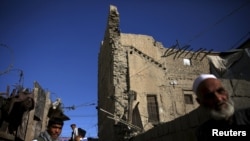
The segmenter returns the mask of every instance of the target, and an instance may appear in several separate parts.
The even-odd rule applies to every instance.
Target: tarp
[[[211,69],[211,73],[215,74],[216,76],[220,78],[235,79],[243,79],[243,76],[245,80],[250,80],[250,49],[248,48],[244,48],[246,49],[240,49],[226,53],[222,54],[218,56],[214,56],[210,55],[207,56],[209,60]]]

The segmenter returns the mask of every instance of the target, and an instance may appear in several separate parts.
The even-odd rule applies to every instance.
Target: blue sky
[[[75,123],[80,127],[87,131],[87,136],[97,137],[97,112],[95,108],[97,101],[97,88],[98,56],[100,44],[104,37],[109,9],[109,5],[113,5],[117,6],[120,17],[120,26],[121,32],[126,33],[143,34],[153,36],[155,40],[161,42],[165,47],[169,47],[178,41],[181,45],[189,44],[196,50],[202,47],[208,50],[212,49],[215,51],[225,51],[230,49],[244,37],[249,36],[250,28],[250,0],[188,0],[129,0],[125,1],[119,0],[0,0],[0,92],[5,91],[8,84],[13,88],[19,81],[20,69],[24,74],[21,83],[24,87],[33,88],[33,82],[36,81],[45,89],[51,92],[51,99],[61,98],[62,102],[65,107],[76,106],[75,110],[65,109],[65,113],[72,119],[66,122],[61,136],[70,136],[71,131],[70,124]],[[6,73],[5,72],[11,66],[11,70]]]

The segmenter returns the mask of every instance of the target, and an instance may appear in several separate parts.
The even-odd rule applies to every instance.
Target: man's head
[[[214,75],[210,74],[202,74],[196,78],[193,84],[193,90],[197,96],[197,102],[205,109],[209,111],[213,119],[228,119],[234,112],[234,106],[233,102],[229,96],[228,92],[225,89],[222,84],[220,80],[215,77]]]
[[[78,128],[78,137],[77,135],[75,140],[78,141],[79,141],[83,140],[84,136],[85,138],[86,132],[84,129],[80,128]]]
[[[76,128],[76,124],[72,124],[69,126],[73,129],[72,130]]]
[[[86,134],[86,131],[84,129],[80,128],[78,128],[78,132],[79,136],[82,136],[80,137],[84,138]]]
[[[48,128],[47,130],[52,139],[56,139],[60,136],[64,123],[62,119],[58,118],[51,118],[48,123]]]

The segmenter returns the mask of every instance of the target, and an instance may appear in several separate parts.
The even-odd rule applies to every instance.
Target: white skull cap
[[[202,74],[198,76],[195,80],[193,84],[193,90],[196,94],[197,90],[197,89],[201,82],[202,82],[207,79],[212,78],[217,79],[217,77],[215,75],[211,74]]]

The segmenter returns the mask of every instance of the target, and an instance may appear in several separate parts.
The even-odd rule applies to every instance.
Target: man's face
[[[52,139],[56,139],[60,136],[62,129],[62,125],[56,124],[51,125],[48,129],[48,132],[50,135]]]
[[[220,81],[217,79],[208,79],[203,81],[198,88],[198,101],[202,107],[209,111],[210,111],[211,115],[214,119],[225,119],[229,117],[233,114],[234,110],[234,106],[232,101],[230,98],[228,93],[222,85]]]
[[[77,127],[75,125],[71,125],[71,127],[73,130]]]

